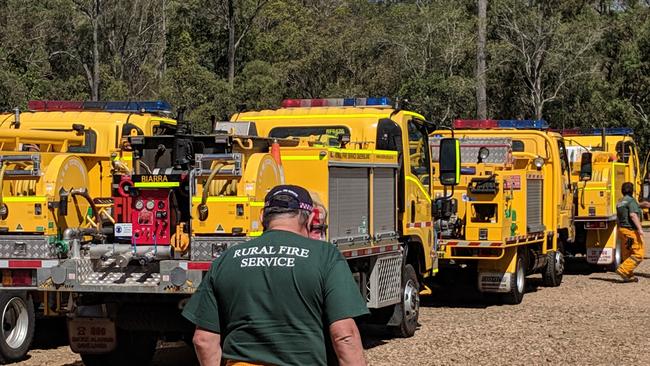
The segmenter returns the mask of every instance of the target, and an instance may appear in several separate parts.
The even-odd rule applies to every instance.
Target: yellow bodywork
[[[192,197],[193,207],[192,224],[194,237],[241,235],[252,237],[261,235],[263,229],[260,218],[266,192],[278,184],[294,184],[307,188],[318,200],[319,204],[329,208],[340,203],[332,202],[331,173],[337,167],[344,167],[348,169],[357,169],[361,172],[368,175],[369,195],[364,197],[358,191],[358,198],[369,205],[366,231],[361,234],[367,239],[356,243],[339,243],[339,249],[368,249],[381,243],[380,233],[375,232],[374,205],[378,202],[373,193],[375,179],[374,175],[377,169],[397,169],[397,153],[393,151],[344,149],[302,145],[295,147],[281,147],[280,164],[269,153],[259,152],[248,155],[242,167],[244,174],[233,182],[236,189],[226,191],[210,188],[207,197],[202,196],[207,183],[205,179],[198,179],[196,194]],[[208,215],[202,219],[199,207],[201,202],[206,202]],[[211,182],[220,187],[225,186],[230,178],[225,177],[220,183]],[[330,231],[337,223],[329,222]],[[397,241],[396,235],[392,240]]]
[[[399,204],[402,208],[398,213],[400,235],[419,245],[423,262],[420,269],[423,274],[427,275],[437,271],[437,257],[430,255],[433,244],[431,197],[428,185],[431,176],[427,166],[428,148],[426,133],[419,137],[417,130],[418,126],[424,126],[424,117],[417,113],[389,108],[365,107],[313,107],[309,108],[285,108],[235,114],[231,120],[242,122],[254,122],[259,135],[266,137],[295,137],[310,138],[324,147],[339,147],[338,136],[342,134],[349,134],[350,141],[344,148],[365,154],[365,151],[378,149],[378,127],[380,120],[391,119],[401,133],[400,143],[402,147],[404,179],[398,186],[404,191],[399,195],[404,200]],[[312,179],[312,184],[324,178],[304,168],[311,164],[313,157],[297,157],[288,157],[295,160],[283,160],[287,166],[298,166],[302,181]],[[322,128],[317,132],[297,132],[297,129]],[[292,172],[285,172],[289,178]]]
[[[248,155],[243,159],[244,163],[242,167],[243,173],[242,177],[238,179],[231,177],[217,178],[210,183],[209,187],[205,187],[207,179],[199,179],[196,193],[192,198],[192,234],[198,236],[219,234],[255,236],[261,235],[260,211],[264,204],[264,198],[269,189],[283,183],[282,170],[269,153],[256,152]],[[198,209],[203,200],[208,208],[208,216],[202,220]],[[203,195],[207,188],[208,193],[204,200]],[[212,169],[219,169],[219,167],[212,167]]]
[[[154,129],[163,124],[176,125],[174,120],[151,114],[137,114],[90,111],[68,112],[20,112],[19,128],[15,128],[16,116],[12,114],[0,114],[0,157],[2,165],[0,200],[7,207],[7,213],[0,216],[0,227],[5,228],[8,233],[43,233],[47,235],[57,235],[68,227],[91,226],[97,225],[89,210],[90,204],[81,196],[68,197],[68,215],[59,215],[60,190],[69,191],[74,188],[85,188],[91,198],[111,198],[112,169],[127,171],[131,168],[131,154],[128,150],[124,127],[128,124],[135,127],[135,131],[147,135],[154,134]],[[107,202],[97,202],[97,209],[109,214],[111,203]]]
[[[632,136],[605,135],[604,141],[602,135],[586,135],[584,136],[569,136],[565,138],[569,152],[569,157],[572,167],[572,182],[576,187],[577,194],[576,207],[576,226],[582,231],[582,235],[578,235],[576,245],[577,251],[585,253],[588,263],[606,265],[621,261],[619,243],[617,236],[616,211],[616,203],[622,198],[621,187],[624,182],[633,182],[637,195],[641,190],[642,178],[645,174],[640,167],[638,153]],[[592,175],[589,181],[580,181],[581,154],[587,151],[592,152]],[[626,146],[627,153],[623,154],[621,146]]]
[[[531,245],[538,252],[544,254],[552,250],[557,252],[559,242],[573,239],[573,192],[570,186],[568,166],[561,137],[558,133],[532,130],[496,129],[492,130],[454,130],[454,136],[477,149],[492,139],[499,139],[498,145],[507,150],[506,158],[497,163],[479,162],[476,157],[471,161],[460,161],[464,172],[461,176],[460,184],[454,187],[453,196],[458,202],[458,216],[464,223],[462,232],[455,238],[445,238],[439,241],[439,257],[446,261],[477,261],[478,272],[505,273],[515,273],[518,247]],[[471,192],[472,180],[479,181],[492,176],[498,187],[490,194]],[[532,210],[530,203],[534,200],[541,200],[541,225],[530,226],[527,210]],[[449,194],[438,180],[434,180],[433,193],[436,198]],[[451,137],[451,131],[435,131],[432,136]],[[544,159],[540,169],[534,163],[536,159]],[[531,196],[533,189],[537,192],[535,196]],[[434,169],[438,168],[434,161]]]

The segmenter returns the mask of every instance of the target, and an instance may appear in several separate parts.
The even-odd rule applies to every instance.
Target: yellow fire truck
[[[526,275],[541,272],[544,285],[557,286],[561,284],[564,267],[563,246],[573,239],[573,193],[570,183],[570,171],[563,140],[559,134],[546,131],[549,126],[543,121],[483,120],[456,120],[453,133],[460,141],[461,171],[460,184],[450,192],[438,183],[432,185],[436,197],[450,196],[451,200],[439,201],[436,225],[438,253],[441,263],[441,271],[455,267],[466,267],[477,270],[479,291],[499,293],[505,303],[519,304],[525,294]],[[440,130],[434,133],[432,139],[432,154],[439,150],[438,140],[453,134],[449,131]],[[434,154],[434,162],[440,157]]]
[[[576,242],[566,248],[570,255],[584,254],[588,263],[599,266],[603,266],[614,271],[624,259],[620,240],[617,236],[616,203],[622,198],[621,187],[624,182],[633,182],[636,196],[642,194],[642,179],[646,176],[645,167],[641,166],[637,147],[632,136],[633,130],[626,128],[608,128],[604,129],[574,130],[561,131],[566,140],[569,159],[573,169],[572,180],[576,186],[577,192],[575,203],[576,211]]]
[[[428,135],[433,129],[419,114],[390,108],[386,99],[354,100],[354,105],[345,105],[345,100],[298,101],[298,103],[339,103],[324,107],[288,107],[272,111],[244,113],[236,117],[241,121],[216,123],[213,135],[137,136],[129,138],[133,151],[133,174],[114,174],[113,179],[114,224],[115,232],[113,241],[86,240],[82,231],[75,231],[63,239],[73,254],[50,271],[50,276],[39,277],[39,284],[53,291],[72,293],[73,310],[68,325],[71,348],[81,354],[86,364],[118,363],[129,357],[145,362],[151,357],[158,338],[177,339],[192,331],[179,312],[190,294],[194,292],[214,259],[224,250],[262,232],[259,216],[264,196],[271,187],[284,182],[302,185],[311,191],[327,214],[325,239],[336,245],[346,258],[369,307],[375,311],[398,336],[411,336],[417,328],[421,279],[437,271],[437,253],[433,248],[431,201],[427,185],[432,179]],[[456,184],[459,178],[456,140],[447,139],[442,142],[443,168],[436,176],[449,185]],[[90,328],[97,329],[106,337],[92,339],[83,331]]]
[[[166,117],[170,108],[165,102],[99,102],[29,101],[29,111],[0,114],[0,266],[2,277],[2,288],[0,295],[4,332],[0,333],[0,357],[7,361],[21,359],[27,351],[33,335],[35,312],[56,313],[61,304],[60,297],[47,295],[39,290],[47,287],[44,281],[52,276],[59,261],[72,255],[64,239],[69,230],[82,230],[98,239],[112,236],[112,223],[101,224],[110,216],[112,208],[111,188],[112,182],[111,171],[130,171],[130,152],[124,150],[123,145],[128,135],[161,133],[175,128],[176,122]]]

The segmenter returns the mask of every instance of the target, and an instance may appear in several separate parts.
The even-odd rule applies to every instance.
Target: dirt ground
[[[587,271],[578,263],[570,263],[572,271],[565,275],[563,284],[557,288],[537,287],[542,280],[533,276],[528,282],[526,295],[521,305],[496,305],[458,287],[451,291],[436,291],[433,296],[423,300],[420,318],[421,327],[413,338],[395,339],[379,327],[366,325],[362,329],[367,359],[371,365],[523,365],[560,364],[583,365],[650,365],[650,354],[645,352],[650,346],[647,327],[650,323],[650,260],[645,260],[637,271],[640,283],[621,284],[613,273]],[[40,322],[37,329],[37,339],[28,359],[16,365],[82,366],[80,358],[65,345],[65,335],[59,322]],[[156,356],[154,365],[192,365],[193,356],[189,348],[182,344],[163,344]]]

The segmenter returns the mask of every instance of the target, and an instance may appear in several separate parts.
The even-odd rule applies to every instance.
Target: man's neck
[[[287,231],[302,236],[307,236],[308,234],[305,228],[299,228],[294,225],[289,225],[277,224],[277,225],[270,226],[268,230]]]

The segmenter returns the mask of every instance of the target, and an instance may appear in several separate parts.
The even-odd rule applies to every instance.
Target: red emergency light
[[[498,120],[474,120],[456,119],[453,124],[454,129],[483,129],[498,128]]]
[[[72,101],[50,100],[32,100],[28,102],[28,109],[34,111],[78,111],[83,110],[83,101]]]

